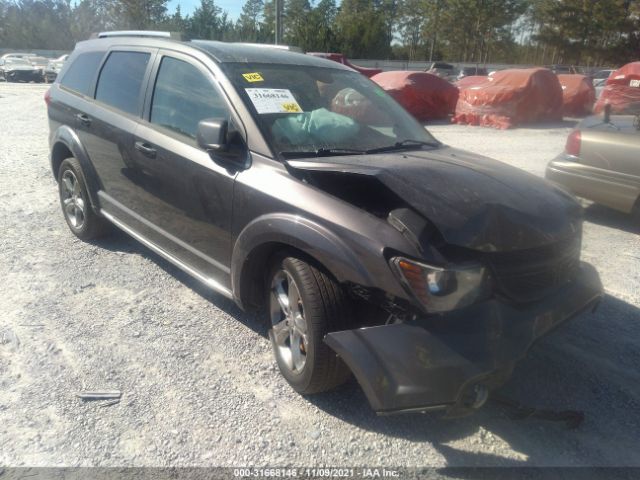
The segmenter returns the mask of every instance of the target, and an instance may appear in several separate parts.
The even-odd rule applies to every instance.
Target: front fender
[[[102,189],[102,185],[88,154],[81,142],[77,134],[68,126],[62,124],[53,134],[50,138],[51,153],[50,158],[51,166],[54,177],[57,179],[57,170],[60,164],[67,156],[61,153],[60,146],[64,146],[81,165],[91,204],[96,212],[99,205],[97,192]]]
[[[231,278],[234,296],[242,306],[242,277],[247,273],[247,267],[250,261],[251,252],[260,246],[272,243],[288,245],[304,252],[322,264],[341,282],[349,281],[363,285],[373,285],[372,276],[361,260],[344,240],[340,238],[324,226],[295,214],[285,213],[275,213],[261,216],[255,219],[246,226],[238,236],[232,253],[231,270]],[[384,261],[381,255],[380,261]]]

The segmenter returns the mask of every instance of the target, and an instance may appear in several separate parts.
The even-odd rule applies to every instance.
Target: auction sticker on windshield
[[[304,112],[289,89],[247,88],[246,88],[245,90],[254,106],[259,114],[286,113],[299,113]]]
[[[242,74],[246,81],[253,83],[254,82],[261,82],[264,80],[261,75],[260,73],[256,72],[252,73],[246,73]]]

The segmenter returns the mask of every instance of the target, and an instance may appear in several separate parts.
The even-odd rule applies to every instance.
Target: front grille
[[[574,277],[579,267],[581,244],[581,237],[579,233],[572,237],[547,246],[525,250],[490,254],[487,260],[495,279],[498,294],[518,302],[528,302],[542,298],[569,281]]]

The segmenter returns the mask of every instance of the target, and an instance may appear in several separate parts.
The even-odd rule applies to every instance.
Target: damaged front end
[[[373,409],[380,414],[446,409],[449,416],[463,415],[481,407],[488,397],[488,392],[506,382],[514,366],[538,338],[582,311],[595,308],[604,293],[596,269],[580,261],[582,212],[576,200],[540,179],[498,162],[447,147],[435,150],[407,152],[400,156],[359,156],[333,157],[326,161],[296,161],[287,163],[292,172],[308,183],[390,224],[406,239],[405,252],[386,248],[384,252],[390,271],[407,295],[402,299],[379,290],[350,285],[350,290],[363,303],[357,329],[327,333],[324,342],[342,358],[358,380]],[[378,308],[377,317],[370,314],[373,303]]]
[[[486,399],[488,391],[499,386],[507,380],[516,362],[523,357],[535,341],[555,327],[585,310],[594,309],[604,293],[597,272],[589,264],[580,264],[580,272],[574,280],[542,301],[526,307],[512,306],[497,299],[493,299],[444,314],[416,318],[399,323],[328,333],[324,342],[341,357],[355,375],[373,409],[380,414],[446,409],[449,416],[459,416],[480,408]]]

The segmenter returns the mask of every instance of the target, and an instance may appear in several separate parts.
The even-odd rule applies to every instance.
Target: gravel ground
[[[0,84],[0,289],[0,466],[237,466],[241,465],[442,466],[518,465],[523,466],[639,466],[640,428],[640,243],[625,217],[601,208],[588,207],[583,257],[598,267],[608,294],[597,313],[580,316],[537,344],[500,393],[535,407],[583,410],[587,419],[578,429],[570,430],[562,424],[538,419],[514,420],[509,409],[490,401],[478,414],[458,420],[444,420],[437,414],[375,417],[355,381],[329,394],[305,398],[294,393],[278,373],[261,323],[218,295],[212,293],[122,233],[93,244],[80,242],[68,231],[59,208],[55,184],[48,167],[46,108],[42,99],[46,86]],[[444,142],[497,158],[540,175],[547,161],[560,152],[572,122],[538,128],[504,131],[452,125],[434,125],[429,129]],[[80,401],[75,393],[84,390],[122,390],[123,397],[119,404]]]

